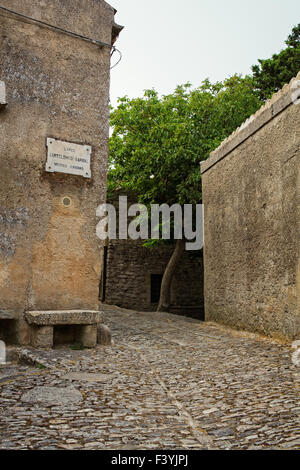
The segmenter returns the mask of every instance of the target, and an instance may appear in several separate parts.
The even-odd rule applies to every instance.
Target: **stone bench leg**
[[[99,324],[97,328],[98,333],[97,338],[98,345],[99,344],[105,346],[112,345],[112,336],[109,327],[103,324]]]
[[[32,326],[31,329],[31,345],[36,348],[52,348],[53,346],[53,337],[54,331],[53,326]]]
[[[31,329],[27,322],[22,318],[18,318],[16,322],[16,340],[17,344],[22,345],[26,345],[30,344],[30,341]]]
[[[97,324],[94,324],[90,325],[85,325],[81,326],[79,335],[78,339],[79,341],[84,347],[93,348],[97,345]]]

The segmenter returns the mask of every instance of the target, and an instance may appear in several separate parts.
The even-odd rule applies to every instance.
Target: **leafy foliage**
[[[271,59],[259,60],[258,59],[259,65],[252,66],[253,76],[255,80],[256,87],[262,100],[265,100],[271,97],[273,93],[278,91],[295,76],[296,76],[300,69],[300,24],[296,25],[286,41],[287,48],[283,50],[278,54],[274,54]]]
[[[181,204],[196,204],[201,202],[201,183],[200,162],[208,157],[210,152],[216,148],[222,141],[260,107],[261,102],[254,90],[253,79],[248,76],[244,78],[236,75],[224,81],[213,84],[207,79],[196,89],[192,89],[190,84],[178,86],[173,94],[160,97],[155,90],[146,90],[142,98],[131,99],[124,97],[119,99],[118,107],[111,112],[111,124],[114,130],[110,140],[110,154],[108,184],[109,193],[122,189],[138,195],[139,201],[148,204],[152,203]]]

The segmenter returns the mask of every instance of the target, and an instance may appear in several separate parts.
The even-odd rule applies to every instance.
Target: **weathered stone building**
[[[277,337],[298,338],[300,333],[300,108],[299,100],[300,75],[279,92],[218,148],[202,166],[203,180],[203,194],[205,209],[205,246],[204,250],[205,278],[205,318],[236,327]]]
[[[155,311],[158,304],[162,277],[174,249],[174,245],[161,245],[150,248],[143,246],[144,240],[110,240],[104,250],[104,256],[103,271],[101,280],[100,299],[105,303],[139,311]],[[171,288],[171,305],[170,312],[178,314],[188,315],[204,320],[203,262],[202,252],[190,252],[186,251],[175,273]],[[118,204],[116,196],[109,201],[115,206],[118,216]]]
[[[112,45],[121,29],[114,21],[115,10],[103,0],[53,0],[49,2],[42,0],[2,0],[0,12],[0,80],[6,85],[1,88],[0,125],[0,330],[4,336],[23,344],[30,342],[28,325],[24,318],[24,311],[44,310],[49,311],[82,309],[98,310],[98,291],[101,269],[100,242],[96,236],[96,207],[106,199],[106,182],[109,124],[109,88]],[[7,10],[15,10],[18,15]]]

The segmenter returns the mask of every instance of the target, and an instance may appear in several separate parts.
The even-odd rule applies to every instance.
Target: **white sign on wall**
[[[46,167],[46,172],[57,172],[83,176],[86,178],[91,178],[91,157],[92,147],[87,145],[83,145],[57,140],[53,138],[47,138],[47,147],[48,149]]]

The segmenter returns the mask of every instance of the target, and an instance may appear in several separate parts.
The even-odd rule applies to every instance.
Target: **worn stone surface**
[[[33,347],[38,348],[52,348],[53,344],[54,334],[54,330],[52,326],[36,326],[36,325],[30,328],[31,341],[30,342]]]
[[[106,321],[112,331],[115,346],[82,351],[73,351],[65,348],[48,351],[18,349],[19,355],[31,359],[37,366],[8,365],[0,370],[0,449],[207,449],[300,449],[299,402],[299,368],[295,368],[291,359],[292,349],[278,342],[252,334],[240,333],[220,326],[170,314],[133,312],[113,307],[106,307]],[[68,402],[63,406],[21,401],[23,396],[39,387],[50,387],[60,391],[71,384],[74,389],[80,392],[83,400],[77,403]],[[101,380],[95,380],[100,374]]]
[[[15,318],[15,313],[12,311],[8,310],[4,310],[0,309],[0,320],[14,320]]]
[[[220,322],[235,327],[278,337],[294,339],[300,336],[300,145],[300,105],[291,104],[275,115],[271,110],[288,95],[291,103],[292,83],[276,95],[243,126],[224,142],[211,156],[213,167],[209,165],[209,159],[203,167],[203,198],[205,210],[205,245],[204,249],[205,269],[205,305],[206,319]],[[232,150],[230,146],[247,127],[253,128],[253,135]],[[266,112],[270,112],[271,118],[257,130],[256,121],[262,119]]]
[[[112,341],[112,338],[110,329],[107,325],[101,324],[99,324],[97,328],[97,340],[98,344],[103,345],[111,345]]]
[[[69,310],[65,311],[31,311],[25,312],[25,317],[26,321],[30,324],[37,325],[71,325],[90,325],[101,322],[103,318],[102,312],[96,311],[73,310]]]
[[[85,347],[92,348],[96,346],[97,344],[97,324],[92,324],[94,325],[82,325],[80,328],[79,342]]]
[[[95,373],[75,372],[71,372],[62,377],[66,379],[73,381],[94,382],[107,382],[107,383],[113,378],[113,374],[99,374]]]
[[[0,113],[0,150],[1,160],[0,183],[0,290],[1,308],[14,310],[21,319],[23,310],[76,309],[97,309],[101,263],[101,243],[95,234],[96,220],[95,213],[97,205],[106,201],[106,180],[109,128],[109,112],[110,48],[100,46],[48,28],[22,21],[9,13],[0,16],[0,80],[5,82],[8,104]],[[111,44],[117,28],[114,24],[114,9],[103,0],[87,0],[83,3],[79,0],[54,0],[50,2],[39,0],[2,0],[1,5],[26,15],[79,34]],[[47,154],[46,143],[47,137],[92,147],[91,180],[79,176],[45,172]],[[26,330],[26,323],[20,323],[22,342],[28,342],[29,334]],[[66,197],[70,202],[69,206],[64,204]]]
[[[72,387],[56,387],[38,386],[27,392],[21,397],[21,402],[23,402],[35,405],[38,404],[46,407],[51,406],[65,406],[76,403],[81,402],[83,399],[82,395],[79,391]]]

